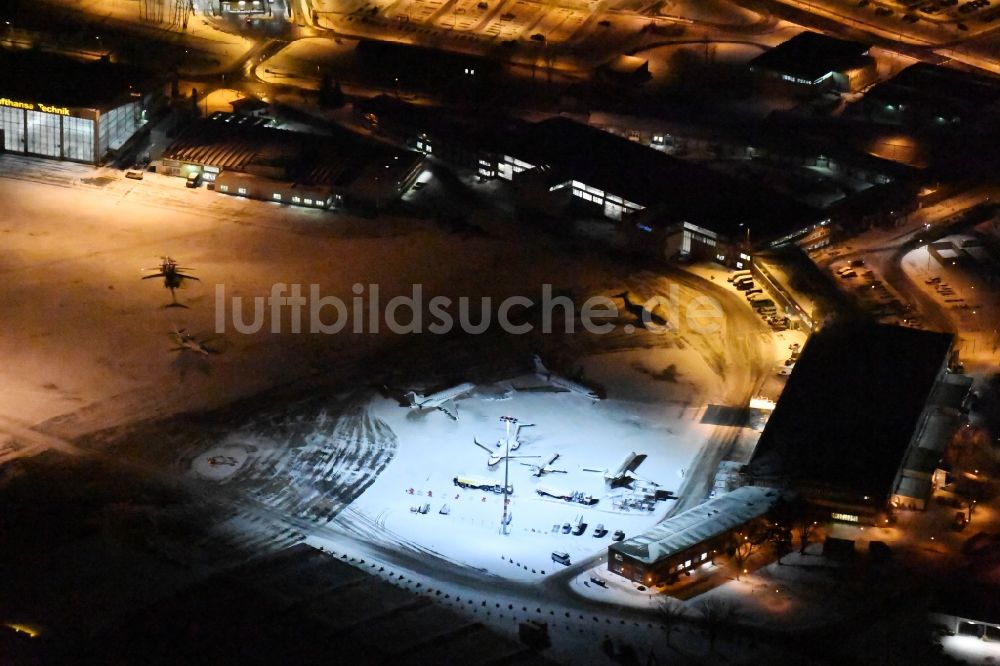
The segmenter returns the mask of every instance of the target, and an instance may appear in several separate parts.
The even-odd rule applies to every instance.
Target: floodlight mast
[[[510,446],[509,435],[511,424],[516,424],[518,420],[514,417],[508,416],[500,416],[501,422],[505,423],[506,430],[505,443],[505,473],[503,491],[503,510],[500,533],[504,535],[509,534],[508,527],[508,508],[509,498],[508,494],[509,482],[509,450]]]

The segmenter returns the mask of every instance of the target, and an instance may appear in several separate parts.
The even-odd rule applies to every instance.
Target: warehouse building
[[[726,551],[732,545],[734,533],[765,516],[779,500],[781,493],[765,487],[742,487],[697,506],[663,522],[640,535],[609,546],[607,559],[609,570],[633,581],[647,585],[653,585],[669,581],[678,575],[711,562],[716,554]]]
[[[824,329],[809,339],[761,436],[749,464],[743,470],[745,483],[795,490],[827,518],[844,522],[866,524],[881,523],[894,508],[923,509],[933,488],[933,478],[945,446],[958,423],[958,409],[969,387],[969,381],[948,374],[954,340],[951,335],[885,325],[844,323]]]
[[[738,269],[748,266],[749,248],[773,247],[793,243],[808,250],[833,242],[842,229],[854,230],[904,217],[914,206],[918,173],[845,146],[823,144],[795,127],[785,125],[723,129],[601,113],[590,113],[591,125],[559,117],[533,124],[488,114],[472,116],[445,108],[414,105],[384,94],[355,104],[357,118],[374,133],[407,144],[411,148],[477,174],[481,180],[498,179],[511,181],[520,192],[523,207],[546,218],[577,218],[591,214],[621,223],[618,231],[628,237],[635,250],[672,258],[715,260]],[[712,169],[674,155],[690,152],[714,155]],[[559,188],[568,181],[577,187]],[[742,205],[731,204],[738,197]]]
[[[137,69],[105,60],[81,61],[58,55],[31,50],[14,51],[0,48],[0,131],[3,137],[3,150],[10,152],[94,164],[99,164],[120,151],[146,123],[148,110],[159,96],[148,77]]]
[[[750,70],[764,89],[809,96],[827,92],[856,92],[874,83],[877,77],[877,62],[869,55],[870,45],[857,42],[833,38],[816,32],[805,31],[750,61]]]
[[[1000,78],[993,76],[923,63],[917,63],[904,69],[892,78],[877,85],[867,92],[858,104],[869,119],[881,124],[939,129],[987,126],[995,125],[1000,97]]]
[[[710,259],[739,269],[749,261],[750,243],[791,242],[828,223],[821,212],[784,195],[610,133],[560,116],[526,126],[506,139],[503,150],[491,155],[488,164],[481,166],[481,176],[490,173],[513,182],[523,209],[533,214],[576,217],[590,214],[619,222],[636,250],[670,258]]]
[[[422,169],[423,157],[418,153],[396,149],[361,139],[345,131],[335,134],[321,135],[275,129],[264,119],[217,112],[209,118],[192,123],[168,147],[157,167],[160,173],[183,177],[198,173],[219,192],[285,204],[320,208],[341,207],[371,211],[381,209],[395,201],[416,180]]]

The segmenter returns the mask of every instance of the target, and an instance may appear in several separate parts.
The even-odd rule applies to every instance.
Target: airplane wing
[[[448,400],[437,406],[437,409],[443,411],[447,416],[453,420],[458,420],[458,411],[457,406],[454,400]]]
[[[143,275],[141,279],[145,279],[162,278],[166,276],[161,272],[159,273],[144,276]]]
[[[197,277],[185,274],[179,273],[180,272],[174,274],[177,275],[175,276],[185,279],[199,281],[201,280]]]

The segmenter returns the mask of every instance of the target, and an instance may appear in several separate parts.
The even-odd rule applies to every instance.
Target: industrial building
[[[310,134],[273,128],[263,119],[217,112],[209,118],[193,122],[167,148],[157,167],[158,172],[183,177],[198,172],[217,192],[285,204],[322,208],[343,207],[361,210],[378,210],[395,201],[419,176],[424,158],[418,153],[396,149],[364,140],[343,130],[336,134]]]
[[[751,243],[780,239],[789,242],[826,223],[818,211],[781,194],[582,123],[559,117],[528,125],[507,139],[504,151],[496,153],[486,170],[514,183],[522,207],[530,213],[544,211],[546,215],[583,214],[598,215],[620,223],[636,249],[669,258],[684,257],[713,260],[736,267],[748,261]]]
[[[728,549],[733,542],[733,534],[754,521],[762,519],[780,499],[780,493],[770,488],[748,486],[739,488],[686,511],[663,522],[643,534],[609,545],[607,562],[609,570],[631,580],[648,585],[653,585],[668,581],[677,575],[711,562],[715,555]]]
[[[157,100],[159,91],[152,85],[148,76],[139,70],[103,59],[84,61],[34,50],[10,50],[0,48],[0,131],[3,137],[3,149],[8,152],[93,164],[101,163],[121,150],[146,123],[149,109]]]
[[[872,87],[858,103],[867,117],[878,123],[916,128],[921,127],[939,130],[951,128],[956,129],[994,125],[997,118],[996,105],[1000,98],[1000,79],[993,76],[923,63],[917,63],[906,68],[890,79]]]
[[[761,436],[749,464],[743,469],[744,483],[793,489],[829,519],[862,524],[881,523],[894,508],[923,509],[933,487],[935,474],[945,446],[958,423],[959,409],[971,383],[966,378],[950,375],[947,370],[952,359],[953,339],[951,335],[886,325],[843,323],[824,329],[810,337]]]
[[[832,148],[788,127],[768,125],[750,130],[707,128],[599,114],[590,116],[600,127],[558,117],[531,124],[492,115],[470,117],[439,108],[409,104],[384,94],[354,105],[357,116],[374,133],[404,143],[422,153],[476,173],[481,180],[497,179],[511,181],[523,213],[536,219],[555,221],[591,216],[610,220],[635,251],[665,257],[716,261],[738,269],[747,267],[753,248],[796,244],[808,250],[833,242],[840,230],[890,223],[913,209],[918,175],[910,169],[843,146]],[[674,155],[692,151],[716,156],[712,168]]]
[[[877,76],[877,62],[869,55],[870,45],[831,37],[810,31],[805,31],[750,61],[750,70],[764,89],[800,95],[810,96],[826,92],[856,92],[874,83]]]
[[[56,654],[39,654],[48,658],[24,663],[185,663],[226,663],[235,659],[243,664],[316,664],[330,661],[360,666],[455,663],[454,655],[475,654],[477,663],[519,666],[553,666],[553,662],[511,637],[493,632],[476,619],[379,578],[364,567],[303,543],[231,570],[218,573],[122,617],[109,618],[109,626],[98,634],[74,644],[72,658]]]

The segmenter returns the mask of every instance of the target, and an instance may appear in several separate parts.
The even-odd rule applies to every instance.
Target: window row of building
[[[94,109],[76,109],[46,106],[49,111],[37,110],[45,106],[39,104],[24,104],[27,108],[16,108],[9,106],[0,106],[0,130],[3,134],[3,147],[5,151],[89,163],[99,163],[108,152],[120,149],[143,124],[141,102],[129,102],[103,113]]]

